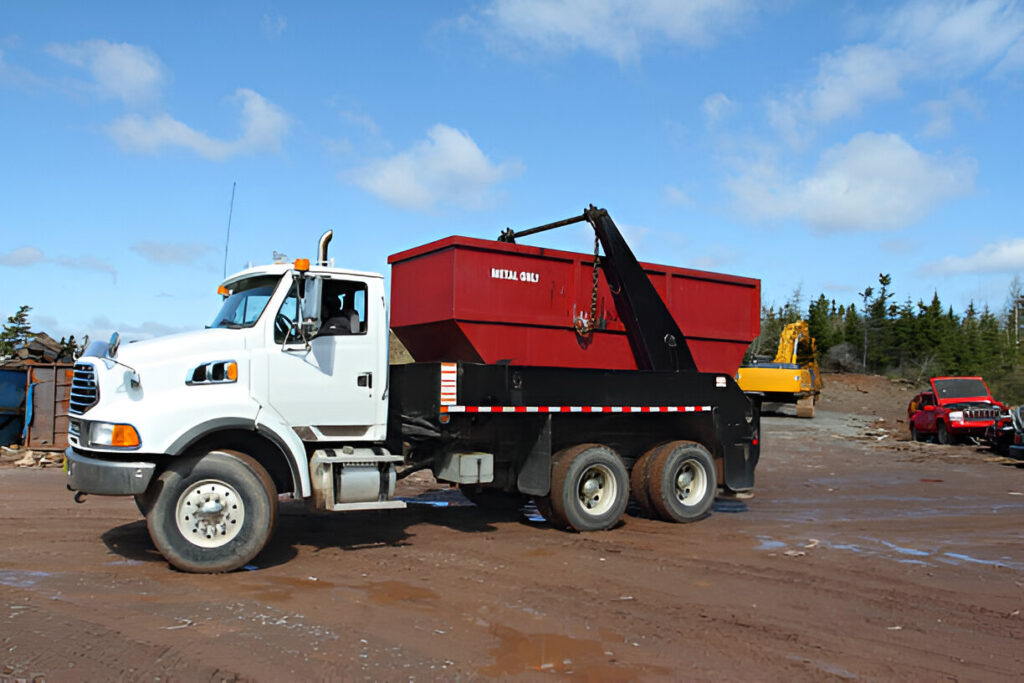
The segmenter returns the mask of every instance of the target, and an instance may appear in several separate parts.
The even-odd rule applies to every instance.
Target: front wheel
[[[952,443],[952,439],[946,427],[945,423],[939,422],[937,426],[937,432],[936,439],[939,444],[944,445],[949,445]]]
[[[629,500],[629,475],[620,457],[611,448],[598,444],[584,444],[559,451],[553,457],[551,492],[543,507],[553,515],[548,520],[556,525],[579,531],[593,531],[609,529],[620,521]]]
[[[172,464],[154,484],[158,489],[146,516],[149,533],[156,547],[173,566],[184,571],[203,573],[218,573],[231,571],[248,563],[264,548],[275,526],[277,513],[276,489],[265,469],[251,457],[235,451],[219,450]]]

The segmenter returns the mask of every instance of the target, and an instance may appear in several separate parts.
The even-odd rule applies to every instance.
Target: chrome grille
[[[998,419],[1000,412],[998,408],[969,408],[963,411],[966,419]]]
[[[75,363],[69,402],[69,414],[81,415],[98,402],[99,394],[94,365],[85,363]]]

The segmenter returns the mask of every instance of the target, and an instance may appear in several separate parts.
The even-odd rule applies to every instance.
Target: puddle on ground
[[[438,594],[431,590],[392,580],[371,583],[361,587],[368,592],[369,599],[377,604],[386,606],[396,604],[400,602],[415,602],[439,598]]]
[[[868,556],[892,560],[899,563],[926,566],[934,566],[939,563],[957,566],[962,563],[978,564],[1024,572],[1024,562],[1015,561],[1007,555],[995,560],[982,559],[963,553],[949,552],[936,548],[922,549],[914,548],[871,537],[861,537],[862,543],[833,543],[827,540],[813,539],[802,539],[789,543],[766,536],[756,535],[759,544],[754,550],[777,551],[791,547],[795,549],[826,549],[846,551]],[[941,545],[948,545],[953,542],[946,540]]]
[[[781,549],[786,547],[786,543],[772,539],[769,537],[761,536],[757,536],[757,538],[761,543],[755,550],[774,550]]]
[[[37,583],[39,579],[50,576],[48,572],[37,571],[15,570],[0,570],[0,585],[18,588],[28,588],[33,586]]]
[[[583,677],[589,680],[606,680],[621,679],[623,671],[615,667],[614,654],[599,641],[579,639],[555,634],[525,634],[507,627],[497,627],[492,630],[499,641],[498,645],[490,650],[495,663],[478,671],[488,677],[507,677],[530,672],[551,673]]]
[[[740,513],[748,511],[747,503],[742,500],[736,499],[716,498],[712,505],[713,512],[728,513]]]

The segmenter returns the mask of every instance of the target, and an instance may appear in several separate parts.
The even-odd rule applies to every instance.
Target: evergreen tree
[[[832,326],[829,313],[830,305],[824,294],[821,294],[818,299],[810,305],[807,318],[809,333],[815,340],[819,354],[824,355],[832,345]]]
[[[14,315],[8,317],[7,322],[0,332],[0,357],[7,357],[13,354],[14,350],[23,346],[31,339],[32,335],[29,319],[30,306],[22,305]]]

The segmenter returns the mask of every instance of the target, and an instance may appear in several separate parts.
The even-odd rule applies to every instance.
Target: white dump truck
[[[274,529],[279,497],[290,495],[326,512],[406,507],[393,497],[397,478],[428,467],[438,480],[460,485],[474,501],[533,499],[551,524],[578,531],[606,529],[619,523],[631,495],[650,515],[672,521],[692,521],[707,515],[717,490],[750,490],[758,455],[759,404],[743,394],[728,372],[700,372],[674,319],[605,211],[592,207],[573,220],[590,222],[606,252],[600,263],[616,306],[581,330],[577,320],[566,319],[564,332],[584,354],[613,315],[621,324],[638,369],[606,369],[498,362],[469,362],[459,340],[428,339],[452,359],[389,367],[389,311],[382,275],[333,267],[326,256],[331,232],[321,238],[317,260],[253,267],[231,276],[220,285],[223,306],[207,329],[125,345],[115,333],[109,342],[91,344],[75,364],[70,404],[70,443],[65,460],[69,487],[81,502],[85,494],[134,496],[156,547],[176,568],[197,572],[227,572],[248,563],[264,548]],[[512,232],[494,256],[481,257],[480,276],[500,287],[509,284],[493,272],[514,271],[524,286],[562,287],[546,269],[544,251],[511,243]],[[512,257],[533,258],[531,267],[504,268]],[[423,296],[420,287],[401,295]],[[595,301],[598,266],[594,264]]]

